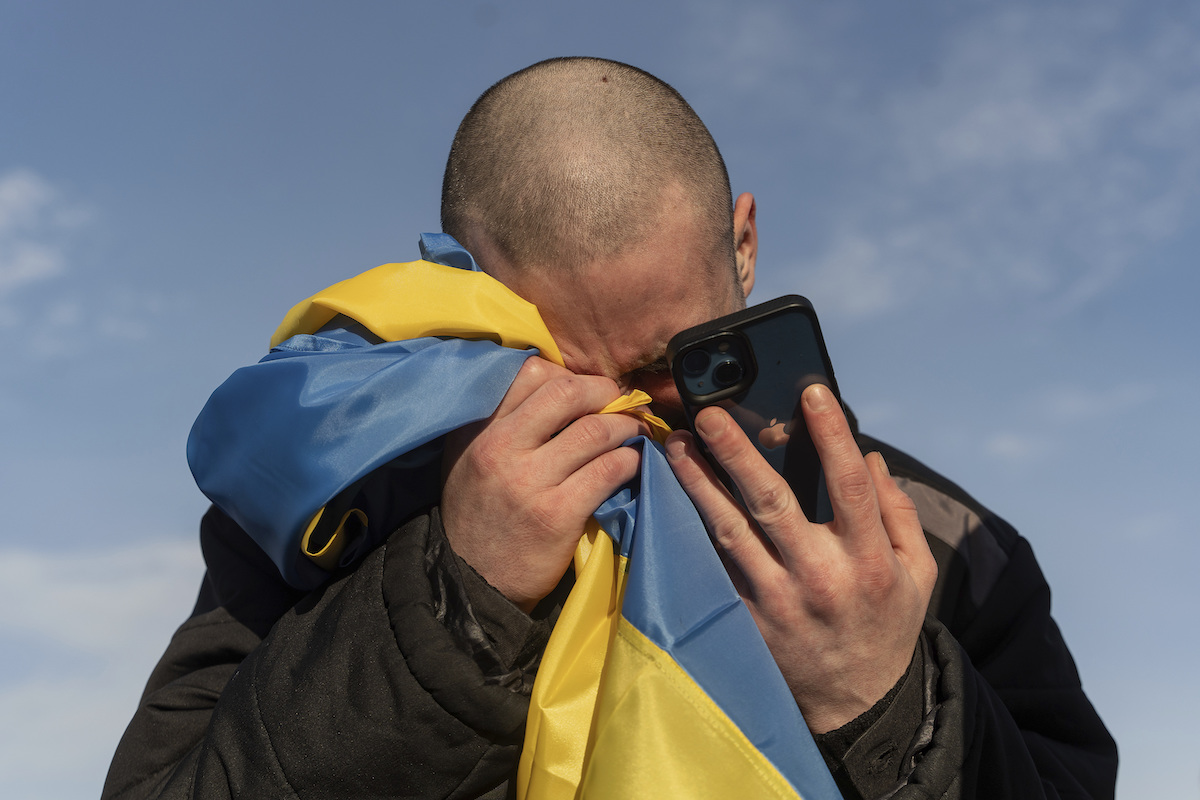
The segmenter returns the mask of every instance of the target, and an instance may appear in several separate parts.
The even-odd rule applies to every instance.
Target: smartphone
[[[804,389],[817,382],[828,386],[840,402],[840,395],[815,311],[807,298],[790,294],[680,332],[668,343],[667,356],[693,434],[695,414],[713,404],[726,409],[771,466],[788,482],[810,522],[831,522],[833,516],[822,468],[803,418],[799,400]],[[705,455],[722,481],[740,503],[741,497],[735,485],[705,450]]]

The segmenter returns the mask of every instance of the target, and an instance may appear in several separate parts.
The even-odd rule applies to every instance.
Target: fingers
[[[804,516],[791,489],[783,478],[766,462],[741,429],[723,409],[711,407],[699,413],[696,418],[696,427],[714,458],[727,472],[742,496],[747,511],[768,532],[797,524]]]
[[[527,400],[536,390],[549,381],[572,373],[562,367],[539,357],[531,357],[526,359],[494,414],[495,419],[505,417]]]
[[[872,547],[879,545],[880,511],[874,482],[838,402],[830,390],[821,384],[814,384],[803,392],[801,402],[806,424],[822,465],[834,514],[833,529],[846,540],[845,544],[849,549]]]
[[[682,487],[692,500],[705,525],[721,548],[731,554],[741,552],[750,542],[741,541],[749,531],[750,527],[745,511],[736,503],[705,460],[691,434],[683,431],[675,431],[666,441],[666,450],[670,465]]]
[[[734,420],[723,409],[709,408],[697,414],[695,428],[715,461],[728,472],[746,505],[740,507],[720,484],[690,434],[673,433],[666,445],[672,468],[712,534],[730,574],[814,733],[832,730],[862,714],[887,693],[908,666],[936,578],[936,566],[921,529],[915,505],[891,477],[880,454],[862,457],[840,406],[827,387],[817,386],[808,388],[801,399],[805,421],[823,465],[835,517],[832,523],[815,524],[806,519],[787,483],[771,468]]]
[[[915,503],[895,482],[881,454],[877,452],[868,455],[866,460],[876,487],[882,521],[892,548],[896,555],[926,598],[931,595],[937,576],[937,566],[924,535]]]
[[[767,581],[780,570],[779,556],[773,543],[765,537],[747,510],[732,497],[701,453],[698,445],[688,432],[677,431],[667,439],[666,450],[670,465],[681,485],[692,500],[705,525],[721,552],[724,560],[736,568],[730,572],[733,577],[744,575],[752,579],[742,587],[748,591],[750,584]],[[719,429],[714,441],[723,438]]]
[[[518,374],[508,395],[502,403],[492,419],[503,420],[502,428],[510,431],[512,447],[526,449],[539,447],[558,435],[574,422],[595,413],[620,396],[620,389],[614,381],[605,377],[589,375],[577,375],[540,359],[531,358]],[[580,427],[570,438],[570,445],[588,447],[594,441],[601,445],[599,450],[592,449],[591,455],[617,445],[609,444],[616,434],[608,435],[609,428],[627,432],[617,444],[637,434],[642,424],[627,415],[605,415],[605,423],[593,422]]]
[[[750,575],[767,568],[765,560],[756,566],[751,542],[757,541],[759,550],[767,549],[772,562],[779,558],[790,568],[800,568],[822,558],[829,543],[823,538],[833,532],[850,555],[881,557],[888,545],[873,477],[860,452],[838,402],[827,386],[813,385],[801,397],[805,421],[824,468],[836,522],[827,527],[809,523],[788,483],[770,466],[724,409],[706,408],[696,416],[696,429],[716,462],[724,468],[737,487],[746,509],[742,511],[715,479],[702,478],[710,471],[699,454],[671,464],[685,489],[692,498],[715,539]],[[892,502],[892,517],[901,514],[902,498]],[[691,452],[682,438],[679,453]],[[888,478],[895,493],[903,494]]]
[[[641,455],[638,450],[628,447],[616,447],[592,459],[564,479],[560,485],[563,497],[573,498],[578,508],[584,509],[584,515],[589,515],[620,488],[635,478],[640,467]]]
[[[526,611],[557,584],[568,564],[586,520],[605,499],[636,475],[641,453],[622,444],[644,430],[643,423],[625,414],[594,414],[620,394],[616,383],[603,377],[577,375],[535,357],[527,360],[493,417],[447,437],[446,470],[442,503],[443,523],[452,548],[484,578]]]
[[[601,376],[579,375],[539,358],[528,358],[493,417],[479,426],[487,435],[468,434],[474,449],[474,458],[484,472],[506,474],[511,468],[514,455],[522,459],[522,480],[545,489],[560,486],[570,506],[587,506],[588,514],[636,473],[641,458],[637,451],[621,447],[629,439],[648,432],[645,423],[631,415],[595,413],[621,395],[616,382]]]
[[[901,490],[892,477],[885,461],[879,452],[871,452],[865,459],[875,487],[880,510],[880,514],[893,545],[899,547],[911,543],[911,529],[920,530],[916,507],[907,494]]]

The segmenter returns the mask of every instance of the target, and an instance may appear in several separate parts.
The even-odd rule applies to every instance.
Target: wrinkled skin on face
[[[676,332],[745,306],[728,253],[715,255],[702,246],[696,216],[679,197],[669,192],[653,234],[644,241],[632,243],[614,257],[576,269],[513,268],[485,247],[475,247],[482,267],[537,308],[563,354],[566,370],[533,358],[522,370],[496,413],[489,419],[449,437],[442,515],[452,546],[482,577],[527,611],[556,586],[569,565],[580,531],[597,506],[636,474],[641,456],[623,443],[646,429],[626,415],[596,414],[612,400],[637,387],[654,397],[654,410],[670,422],[682,423],[682,408],[665,360],[666,344]],[[751,228],[748,244],[753,245],[753,199],[747,195],[741,202],[743,225]]]
[[[556,586],[567,569],[582,527],[598,504],[637,474],[640,455],[622,444],[645,428],[627,415],[595,413],[623,393],[638,387],[654,397],[654,411],[677,427],[683,419],[679,399],[665,361],[666,342],[679,331],[739,309],[752,286],[757,245],[753,197],[741,195],[734,206],[735,265],[699,248],[695,217],[679,197],[666,196],[654,234],[602,263],[566,271],[515,269],[482,249],[475,254],[485,269],[537,307],[563,353],[566,370],[535,358],[526,363],[494,416],[449,438],[442,515],[451,545],[480,575],[527,612]],[[801,408],[825,470],[835,520],[822,526],[808,522],[789,488],[722,408],[708,408],[697,416],[697,429],[709,451],[737,485],[745,504],[738,504],[715,477],[689,433],[677,430],[665,447],[674,472],[699,511],[737,589],[750,610],[813,732],[834,730],[872,707],[907,670],[937,575],[912,501],[895,485],[878,453],[863,459],[837,403],[827,388],[815,385],[804,393]]]

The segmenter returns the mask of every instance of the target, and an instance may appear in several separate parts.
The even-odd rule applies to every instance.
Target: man
[[[235,524],[214,508],[201,531],[209,570],[195,614],[176,636],[153,677],[110,771],[105,797],[313,796],[503,797],[510,791],[533,675],[570,581],[570,563],[581,530],[598,505],[635,476],[641,460],[625,443],[645,430],[633,416],[596,413],[629,389],[646,390],[657,413],[678,424],[680,412],[663,353],[674,332],[742,307],[754,281],[757,235],[754,198],[744,193],[733,202],[723,162],[705,127],[673,89],[633,67],[595,59],[562,59],[539,63],[496,84],[474,105],[455,137],[443,188],[443,225],[488,273],[537,307],[563,355],[565,368],[531,357],[490,417],[447,436],[439,505],[405,519],[380,547],[311,595],[295,590]],[[672,468],[694,504],[846,796],[978,797],[1112,796],[1116,748],[1083,694],[1068,652],[1049,616],[1048,590],[1023,539],[954,486],[901,453],[854,433],[829,391],[815,386],[803,398],[803,412],[826,470],[835,522],[809,524],[789,489],[721,409],[706,410],[696,420],[704,444],[742,490],[744,507],[720,487],[688,433],[673,433],[665,446]]]

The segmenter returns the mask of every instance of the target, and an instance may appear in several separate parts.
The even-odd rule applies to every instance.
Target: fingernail
[[[707,438],[711,438],[720,434],[725,428],[726,423],[725,416],[719,413],[707,413],[696,417],[696,426],[700,433]]]
[[[686,448],[686,442],[682,436],[673,436],[667,439],[665,447],[667,458],[671,461],[677,461],[681,459],[685,456]]]
[[[877,451],[873,454],[876,456],[878,463],[885,475],[888,475],[890,478],[890,470],[883,455]]]
[[[825,412],[832,406],[833,400],[832,394],[828,388],[821,384],[813,384],[804,391],[802,398],[809,409],[815,412]]]

